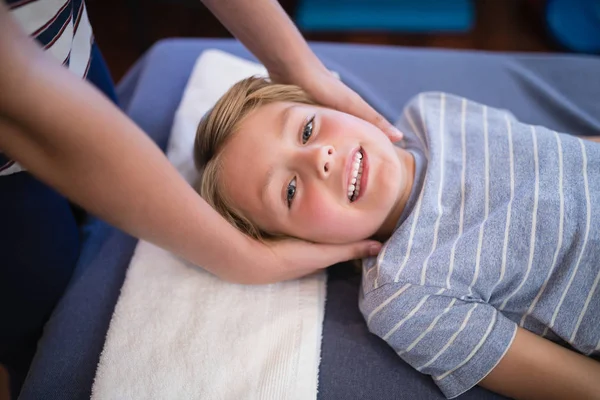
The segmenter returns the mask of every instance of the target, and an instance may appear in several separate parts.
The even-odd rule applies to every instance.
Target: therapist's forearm
[[[296,27],[276,0],[201,0],[231,33],[243,43],[265,66],[271,73],[279,76],[294,77],[315,66],[322,67],[321,62],[312,51]]]
[[[73,75],[44,53],[25,36],[8,16],[4,5],[0,3],[0,149],[27,168],[31,173],[92,213],[133,235],[147,240],[176,253],[225,279],[239,281],[249,272],[238,270],[249,265],[256,252],[256,245],[224,221],[181,177],[155,144],[131,121],[96,89]]]

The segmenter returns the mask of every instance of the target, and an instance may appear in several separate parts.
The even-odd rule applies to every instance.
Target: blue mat
[[[395,121],[408,100],[419,92],[437,90],[453,93],[494,107],[508,109],[521,121],[579,135],[600,135],[600,81],[597,77],[600,66],[600,57],[585,56],[493,53],[318,43],[311,46],[329,69],[339,72],[342,80],[353,88],[387,118]],[[89,400],[97,365],[111,317],[137,240],[101,222],[92,220],[87,226],[78,266],[66,292],[46,326],[21,394],[20,400]],[[443,396],[429,377],[421,374],[400,359],[392,348],[369,332],[357,304],[361,277],[349,274],[351,266],[343,264],[329,271],[317,400],[357,399],[372,400],[444,400]],[[160,41],[144,56],[120,83],[118,92],[123,111],[162,148],[166,147],[174,116],[195,61],[204,50],[214,48],[252,59],[245,48],[232,40],[179,39]],[[498,400],[503,398],[477,387],[458,397],[462,400]]]

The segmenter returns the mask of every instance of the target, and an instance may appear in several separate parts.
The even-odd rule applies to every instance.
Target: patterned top
[[[32,37],[50,54],[81,79],[86,77],[90,66],[92,45],[94,40],[85,5],[84,0],[6,0],[12,15],[26,33]],[[0,152],[0,177],[24,170],[19,164],[9,159]]]
[[[410,102],[397,126],[408,135],[408,147],[416,147],[426,155],[427,165],[422,185],[415,185],[417,199],[378,256],[364,260],[360,307],[370,330],[385,340],[407,362],[421,372],[430,375],[448,398],[456,397],[474,386],[494,368],[509,348],[519,326],[593,357],[600,357],[600,225],[592,221],[600,221],[600,144],[519,122],[509,113],[444,93],[424,93]]]

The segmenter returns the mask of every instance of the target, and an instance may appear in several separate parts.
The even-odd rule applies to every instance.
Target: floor
[[[198,0],[148,0],[143,2],[136,0],[86,0],[88,11],[97,41],[104,54],[113,78],[117,82],[141,54],[155,41],[167,37],[232,37],[227,31]],[[361,32],[326,34],[313,33],[305,35],[307,39],[315,41],[346,42],[395,45],[417,47],[430,47],[500,51],[555,52],[562,51],[546,36],[541,19],[541,10],[544,0],[475,0],[476,10],[476,20],[474,28],[469,32],[461,34],[398,34]],[[8,400],[7,381],[6,373],[0,365],[0,400]],[[293,17],[297,0],[281,0],[282,7]]]

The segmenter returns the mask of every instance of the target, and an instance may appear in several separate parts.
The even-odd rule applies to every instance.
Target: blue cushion
[[[390,120],[396,119],[404,104],[418,92],[433,90],[450,92],[496,107],[508,109],[522,122],[545,125],[558,131],[600,135],[600,81],[596,78],[600,67],[600,58],[587,56],[512,54],[494,54],[479,52],[413,49],[393,47],[331,44],[314,44],[313,48],[329,67],[339,72],[342,78]],[[107,328],[136,240],[103,223],[93,220],[89,226],[89,234],[73,280],[47,326],[22,393],[22,399],[88,399]],[[345,274],[352,266],[343,264],[331,270],[326,304],[318,398],[335,400],[349,398],[376,399],[427,399],[444,398],[431,380],[411,369],[383,342],[368,332],[358,310],[359,277]],[[159,42],[138,63],[119,85],[120,101],[125,112],[164,149],[167,142],[174,114],[195,61],[203,49],[216,48],[252,59],[248,52],[232,40],[178,39]],[[459,399],[493,399],[501,397],[476,387]]]

